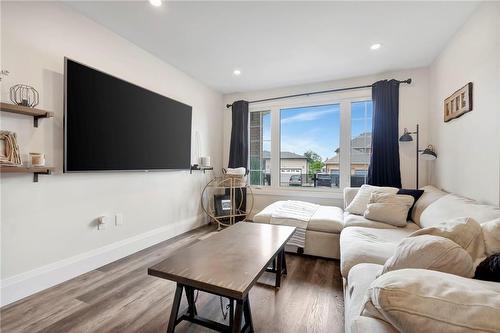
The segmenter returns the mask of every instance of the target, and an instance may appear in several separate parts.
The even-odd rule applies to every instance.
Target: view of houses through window
[[[250,112],[250,122],[249,129],[250,137],[249,160],[250,168],[249,172],[250,182],[251,185],[257,185],[266,186],[270,185],[271,177],[270,157],[271,145],[271,112],[269,111]]]
[[[350,160],[351,166],[350,187],[359,187],[367,182],[368,169],[370,161],[371,151],[371,140],[373,105],[372,101],[364,101],[360,102],[353,102],[351,105],[351,155]]]
[[[325,171],[325,161],[335,153],[335,149],[339,146],[340,134],[340,105],[336,104],[326,105],[281,109],[280,114],[281,155],[280,160],[280,186],[322,187],[339,187],[339,171],[330,173]]]
[[[341,132],[341,104],[328,104],[312,106],[279,109],[279,124],[280,142],[279,183],[275,186],[286,187],[333,188],[340,188],[341,170],[340,142]],[[371,151],[371,134],[373,107],[372,101],[356,101],[351,103],[350,152],[350,186],[359,187],[366,182]],[[272,111],[250,112],[250,183],[254,185],[271,186],[271,119]]]

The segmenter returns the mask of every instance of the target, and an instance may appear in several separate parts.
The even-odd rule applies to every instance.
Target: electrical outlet
[[[98,217],[98,222],[97,226],[98,230],[105,230],[109,224],[110,222],[110,217],[105,215]]]
[[[119,226],[123,225],[123,214],[119,213],[116,213],[115,218],[115,226]]]

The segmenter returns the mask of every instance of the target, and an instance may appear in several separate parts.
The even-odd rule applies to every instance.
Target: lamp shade
[[[437,154],[435,153],[432,145],[430,145],[425,149],[423,150],[422,154],[422,158],[426,160],[434,160],[437,158]]]
[[[403,135],[399,138],[399,141],[402,142],[406,142],[413,141],[413,139],[411,135],[408,131],[406,127],[404,130],[404,131]]]

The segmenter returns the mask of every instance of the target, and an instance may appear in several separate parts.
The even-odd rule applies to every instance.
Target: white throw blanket
[[[319,205],[300,201],[294,201],[290,200],[284,202],[273,211],[270,223],[272,224],[292,226],[297,228],[287,244],[304,248],[305,242],[305,231],[311,218],[320,206]]]

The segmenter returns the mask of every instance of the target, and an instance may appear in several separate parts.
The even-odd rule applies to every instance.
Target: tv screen
[[[65,59],[65,85],[64,172],[95,171],[130,170],[185,169],[190,169],[192,107],[125,81],[91,68],[69,59]]]

